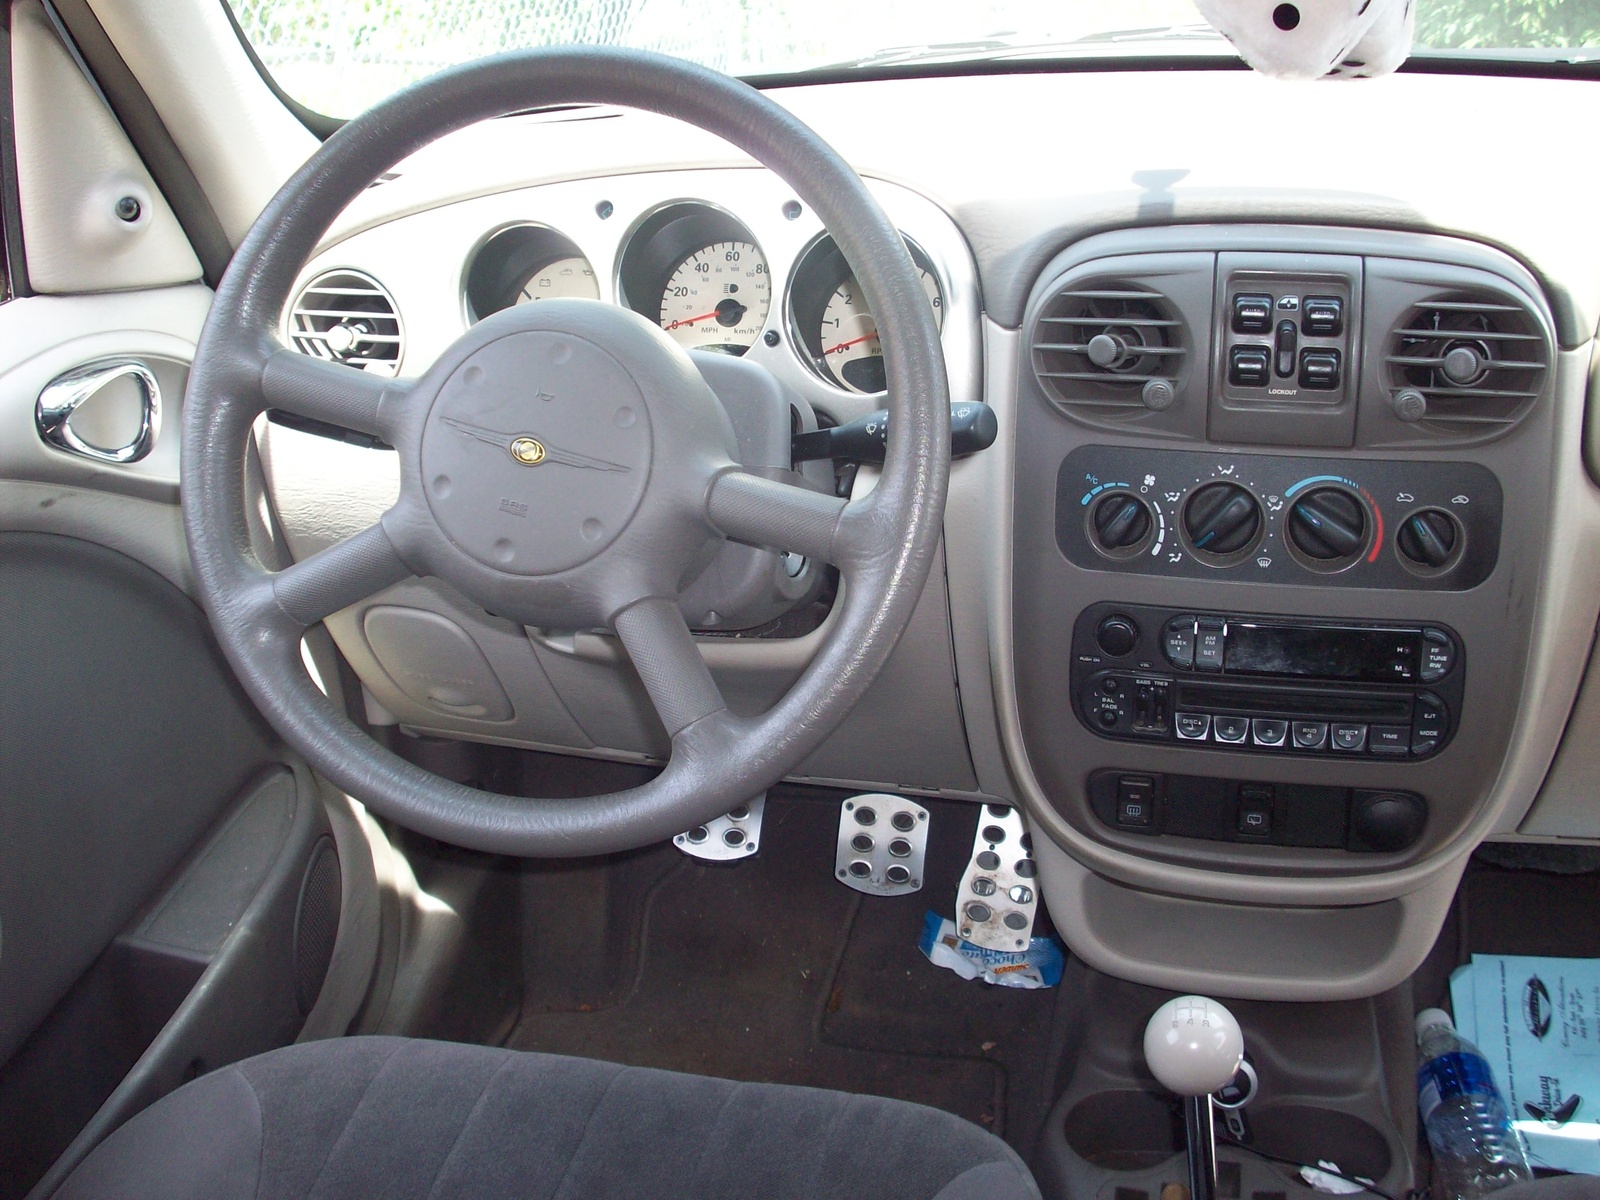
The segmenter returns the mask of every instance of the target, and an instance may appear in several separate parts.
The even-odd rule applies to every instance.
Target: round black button
[[[1111,657],[1122,657],[1132,652],[1138,644],[1139,632],[1136,625],[1128,618],[1115,614],[1104,619],[1097,628],[1096,635],[1097,643],[1102,652]]]

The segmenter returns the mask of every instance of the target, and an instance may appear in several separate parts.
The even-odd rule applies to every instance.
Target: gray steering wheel
[[[397,823],[462,847],[525,856],[593,855],[660,841],[728,810],[783,778],[842,721],[891,653],[923,589],[940,535],[948,474],[948,389],[933,316],[900,235],[853,171],[811,130],[748,85],[665,56],[606,48],[510,53],[446,71],[396,95],[340,129],[281,189],[243,241],[218,289],[191,368],[182,431],[184,525],[202,600],[223,650],[250,696],[283,738],[333,783]],[[887,371],[891,435],[882,480],[867,497],[848,501],[742,471],[728,416],[683,349],[638,314],[591,301],[549,301],[507,309],[473,326],[416,382],[386,380],[286,350],[276,332],[296,276],[337,214],[385,169],[449,131],[507,113],[580,102],[622,105],[679,118],[722,137],[783,177],[829,228],[876,315]],[[412,765],[371,740],[325,697],[301,665],[301,635],[317,621],[414,574],[441,577],[489,611],[534,627],[615,630],[671,739],[671,759],[658,777],[640,788],[577,800],[508,797],[461,786]],[[729,712],[675,601],[724,539],[800,553],[838,566],[844,580],[839,619],[815,659],[783,698],[759,718]],[[397,449],[401,496],[376,525],[281,571],[268,572],[250,550],[243,484],[251,424],[268,407],[375,435]]]

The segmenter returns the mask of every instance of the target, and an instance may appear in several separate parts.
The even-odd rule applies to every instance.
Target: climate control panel
[[[1502,492],[1494,473],[1474,463],[1330,459],[1084,445],[1066,457],[1057,475],[1055,528],[1059,549],[1075,565],[1090,569],[1185,577],[1225,577],[1254,582],[1432,590],[1464,590],[1480,584],[1493,570],[1499,554]]]

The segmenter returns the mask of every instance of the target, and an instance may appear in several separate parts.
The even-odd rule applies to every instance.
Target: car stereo
[[[1072,647],[1072,697],[1078,718],[1097,735],[1116,739],[1165,742],[1215,750],[1409,760],[1431,756],[1447,745],[1459,721],[1465,674],[1464,648],[1453,630],[1436,623],[1376,623],[1174,610],[1106,603],[1087,608],[1075,622]]]

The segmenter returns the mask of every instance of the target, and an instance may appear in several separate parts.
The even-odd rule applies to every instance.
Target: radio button
[[[1197,622],[1194,649],[1194,662],[1197,669],[1210,671],[1219,671],[1223,670],[1224,650],[1224,624],[1219,620],[1201,620]]]
[[[1361,752],[1366,746],[1368,730],[1366,724],[1349,724],[1333,723],[1330,728],[1330,739],[1333,750],[1355,753]]]
[[[1196,741],[1204,741],[1210,731],[1211,719],[1209,714],[1187,713],[1177,713],[1175,719],[1177,737],[1181,740]]]
[[[1407,755],[1410,751],[1411,729],[1405,726],[1372,726],[1370,730],[1368,751],[1374,755],[1398,757]]]
[[[1193,668],[1195,657],[1195,617],[1179,617],[1168,623],[1163,636],[1163,649],[1166,657],[1173,666],[1181,668]]]
[[[1411,731],[1410,749],[1412,754],[1422,756],[1432,753],[1444,739],[1448,725],[1448,713],[1442,701],[1432,694],[1425,693],[1418,696]]]
[[[1294,722],[1291,728],[1292,743],[1296,748],[1304,750],[1321,750],[1327,745],[1329,733],[1328,722]]]
[[[1253,742],[1260,746],[1276,748],[1284,746],[1288,733],[1288,721],[1273,719],[1255,719],[1251,721]]]
[[[1449,673],[1454,664],[1456,656],[1455,646],[1449,635],[1438,629],[1429,628],[1423,630],[1422,661],[1419,674],[1423,682],[1435,682]]]
[[[1220,743],[1244,743],[1250,728],[1250,720],[1244,717],[1224,716],[1215,716],[1213,720],[1213,733],[1216,741]]]

